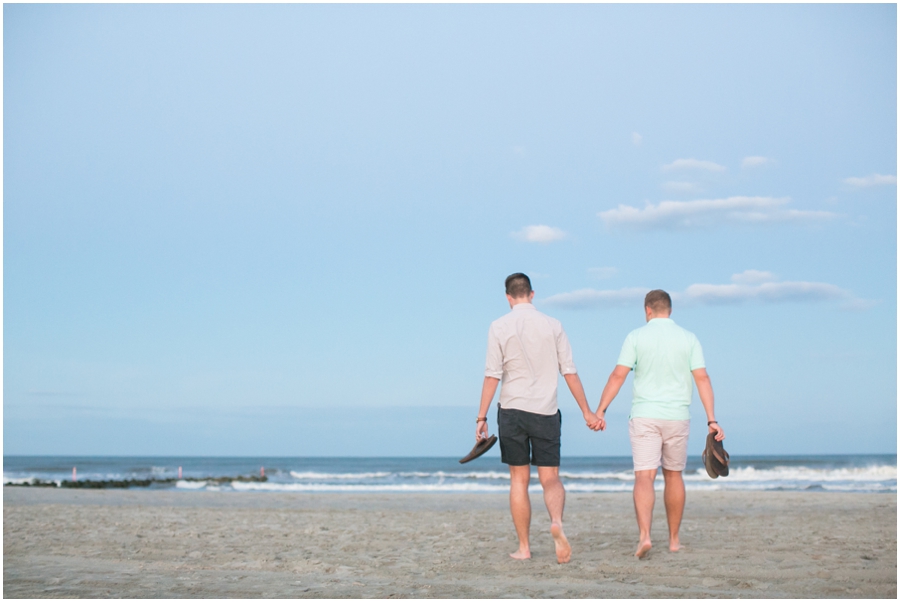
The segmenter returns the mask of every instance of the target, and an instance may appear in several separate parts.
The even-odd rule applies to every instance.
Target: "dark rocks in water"
[[[34,479],[30,482],[14,483],[8,483],[4,485],[6,486],[34,487],[58,487],[57,483],[54,481],[47,481],[39,479]]]
[[[80,488],[95,489],[118,488],[141,487],[148,487],[155,481],[151,479],[129,479],[127,480],[111,480],[93,481],[89,480],[75,481],[60,481],[60,487],[65,488]]]
[[[39,479],[18,483],[8,483],[4,486],[35,487],[51,487],[97,489],[143,487],[149,487],[153,485],[171,485],[179,481],[198,482],[205,482],[217,485],[226,484],[234,481],[243,482],[265,482],[269,479],[264,476],[237,476],[235,477],[213,477],[203,478],[191,477],[179,479],[175,478],[149,479],[129,479],[96,481],[90,480],[81,480],[75,481],[65,480],[58,482]]]

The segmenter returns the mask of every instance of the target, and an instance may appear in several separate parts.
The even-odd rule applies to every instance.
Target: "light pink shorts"
[[[683,471],[686,465],[687,457],[687,446],[690,428],[690,420],[667,420],[637,417],[630,420],[629,425],[629,432],[633,456],[634,470],[656,470],[661,464],[664,469],[674,471]]]

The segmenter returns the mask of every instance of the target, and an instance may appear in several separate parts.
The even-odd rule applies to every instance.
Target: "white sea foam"
[[[328,480],[335,479],[354,480],[380,478],[384,478],[389,476],[393,473],[387,472],[348,473],[332,473],[306,472],[290,471],[290,475],[296,479],[313,480]]]
[[[897,480],[897,466],[879,465],[875,466],[848,468],[830,468],[824,469],[799,466],[792,467],[784,466],[777,466],[772,468],[758,469],[752,466],[732,468],[727,478],[732,481],[778,481],[827,482],[844,481],[859,482]],[[685,473],[684,480],[711,480],[704,468],[702,468],[693,473]]]
[[[404,461],[393,459],[387,464],[368,463],[362,464],[349,459],[324,465],[311,463],[308,471],[272,467],[267,482],[226,481],[220,484],[217,479],[166,481],[165,486],[186,490],[334,492],[438,492],[507,493],[509,488],[509,471],[494,464],[485,462],[457,468],[455,462],[442,462],[429,459]],[[703,468],[692,468],[684,474],[686,489],[696,491],[752,491],[773,490],[798,491],[897,492],[897,468],[893,458],[870,460],[871,464],[823,457],[806,460],[793,458],[732,461],[730,476],[712,480]],[[599,457],[596,462],[575,459],[559,473],[569,492],[629,492],[633,486],[634,476],[626,459],[605,460]],[[118,480],[132,478],[146,478],[148,469],[154,477],[170,474],[157,463],[136,473],[114,467],[98,466],[92,470],[78,473],[79,481]],[[68,471],[57,468],[40,472],[29,467],[4,473],[4,485],[33,485],[37,479],[68,485]],[[536,470],[532,467],[531,492],[541,492]],[[213,473],[220,474],[234,471],[230,467],[214,469]],[[656,490],[662,489],[664,481],[661,475],[656,479]]]
[[[201,489],[207,486],[207,481],[192,481],[178,480],[175,485],[177,488],[186,489]]]
[[[436,471],[434,472],[401,472],[396,474],[401,477],[434,478],[448,478],[471,479],[491,479],[510,480],[509,472],[493,471],[473,471],[461,473],[456,472]]]
[[[508,492],[508,485],[494,485],[479,483],[411,483],[383,484],[340,484],[318,483],[303,483],[241,482],[235,481],[230,484],[237,491],[280,491],[303,492],[435,492]]]
[[[508,484],[444,482],[430,483],[362,484],[306,483],[253,483],[235,481],[230,484],[235,491],[257,491],[321,493],[421,493],[435,492],[456,493],[508,493]],[[685,484],[688,491],[712,491],[727,490],[760,491],[776,489],[793,490],[802,490],[806,487],[774,487],[770,484],[762,483],[729,483],[724,479],[716,481],[710,479],[704,483]],[[566,483],[566,491],[573,493],[605,493],[628,492],[632,491],[632,485],[624,482],[612,483],[579,483]],[[821,488],[825,491],[890,492],[896,491],[896,486],[879,483],[864,485],[826,485]],[[529,492],[537,494],[542,492],[540,484],[532,483],[529,488]],[[661,478],[655,484],[656,491],[662,491],[664,486]]]

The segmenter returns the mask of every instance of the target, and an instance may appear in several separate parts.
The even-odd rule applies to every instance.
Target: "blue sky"
[[[4,454],[463,455],[472,443],[489,323],[507,311],[502,280],[516,270],[532,275],[538,308],[562,320],[593,407],[627,333],[643,323],[641,296],[651,288],[665,288],[675,297],[673,318],[701,339],[731,453],[895,453],[897,433],[897,189],[896,6],[875,5],[9,5],[3,6],[4,106]],[[563,389],[564,455],[626,455],[630,379],[610,410],[610,428],[600,435],[583,428],[575,403]],[[692,454],[702,447],[705,421],[698,401],[693,406]]]

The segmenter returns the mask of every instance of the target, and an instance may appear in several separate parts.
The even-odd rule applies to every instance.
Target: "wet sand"
[[[632,557],[638,539],[630,494],[569,494],[564,527],[573,548],[572,563],[558,566],[541,497],[533,495],[532,560],[518,562],[507,557],[517,547],[505,494],[302,494],[110,490],[88,491],[5,487],[4,492],[4,597],[125,597],[466,598],[690,597],[897,598],[897,495],[778,492],[690,492],[682,528],[683,552],[667,552],[663,499],[658,495],[653,528],[654,548],[643,561]]]

